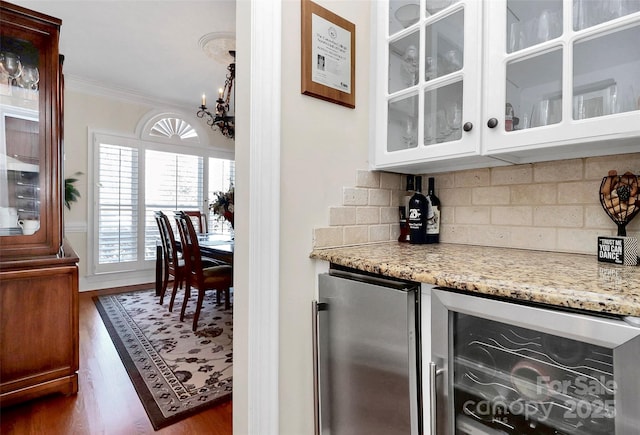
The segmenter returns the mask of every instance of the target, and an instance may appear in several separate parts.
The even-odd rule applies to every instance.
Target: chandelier
[[[206,106],[206,97],[204,93],[202,96],[202,103],[197,113],[197,118],[204,118],[206,115],[206,123],[214,129],[218,129],[223,135],[231,139],[235,138],[235,116],[230,111],[231,96],[233,91],[233,87],[235,79],[235,50],[229,50],[229,53],[233,59],[232,63],[228,65],[227,69],[228,73],[225,81],[224,88],[220,88],[215,106],[215,113],[211,113]]]

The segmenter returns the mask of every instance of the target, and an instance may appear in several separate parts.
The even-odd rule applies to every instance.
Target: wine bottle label
[[[438,206],[434,206],[436,207],[432,207],[433,212],[433,216],[428,218],[427,223],[426,234],[440,234],[439,226],[440,228],[440,211]]]
[[[420,209],[412,208],[414,209],[410,209],[409,214],[409,227],[412,229],[418,229],[422,228],[422,214]]]

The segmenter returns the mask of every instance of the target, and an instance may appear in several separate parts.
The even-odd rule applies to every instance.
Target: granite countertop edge
[[[316,248],[311,253],[309,257],[362,271],[465,291],[550,305],[618,315],[640,317],[640,266],[621,266],[598,262],[595,255],[574,254],[507,248],[454,244],[416,245],[394,242],[379,243],[330,248]]]

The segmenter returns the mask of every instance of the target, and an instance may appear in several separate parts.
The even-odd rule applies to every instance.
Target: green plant
[[[65,179],[65,186],[64,201],[66,208],[70,210],[70,204],[73,202],[77,202],[80,197],[80,193],[74,184],[79,179],[70,177]],[[74,174],[74,176],[82,175],[81,171]]]

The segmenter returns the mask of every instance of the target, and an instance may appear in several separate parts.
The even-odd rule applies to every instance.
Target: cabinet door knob
[[[466,132],[471,131],[473,127],[473,124],[470,122],[465,122],[463,126],[463,130]]]
[[[487,126],[490,128],[495,128],[498,124],[498,120],[495,118],[490,118],[487,123]]]

